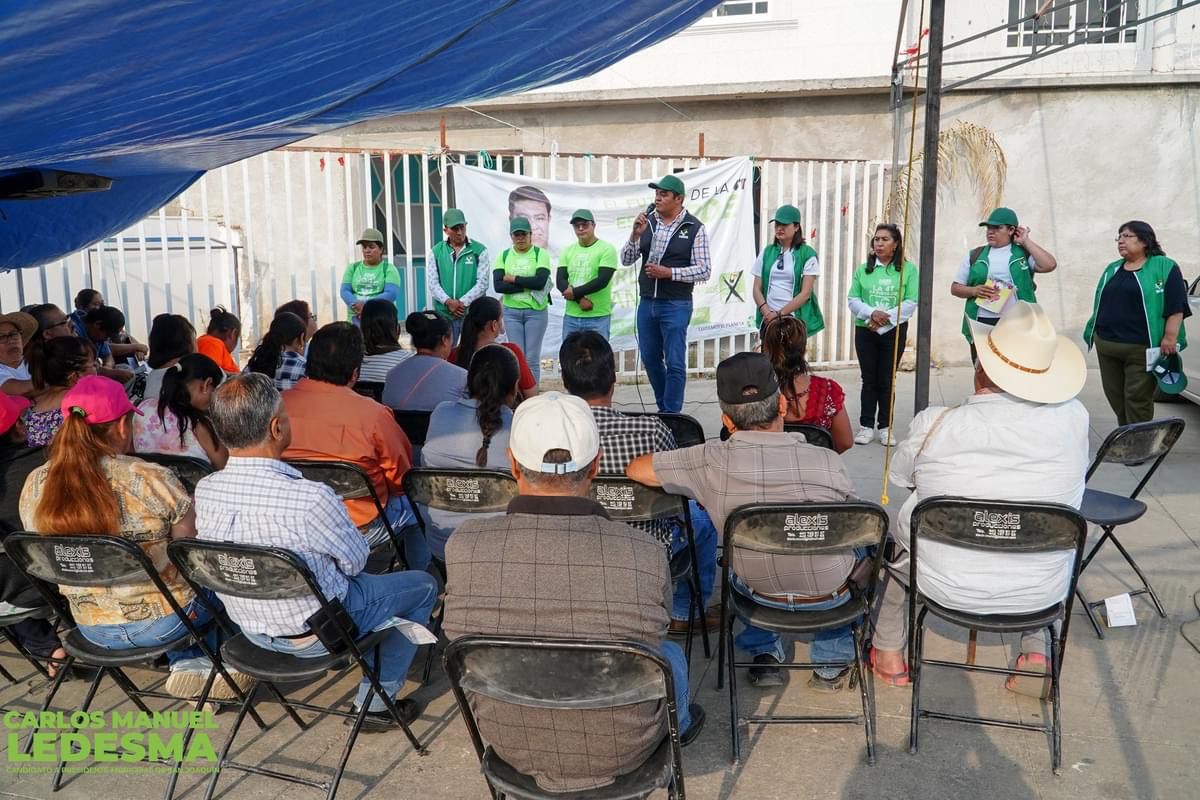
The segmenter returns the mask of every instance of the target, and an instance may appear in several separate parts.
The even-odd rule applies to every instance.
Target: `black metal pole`
[[[931,0],[929,28],[929,55],[927,76],[924,130],[924,148],[919,261],[919,301],[917,323],[917,351],[915,385],[914,414],[924,409],[929,405],[935,234],[938,164],[937,159],[939,138],[945,7],[945,0]]]

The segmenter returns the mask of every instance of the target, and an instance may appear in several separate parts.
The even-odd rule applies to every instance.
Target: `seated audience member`
[[[24,358],[25,347],[35,336],[38,326],[36,319],[23,311],[0,315],[0,392],[11,395],[33,397],[36,391],[33,385],[31,376]]]
[[[296,299],[287,302],[278,307],[274,312],[274,316],[278,316],[283,313],[288,312],[292,313],[307,323],[306,334],[306,341],[310,340],[318,329],[316,314],[312,312],[311,308],[307,301],[300,299]]]
[[[908,675],[904,653],[908,623],[906,589],[893,575],[907,579],[911,513],[921,499],[939,495],[984,499],[1059,503],[1079,508],[1083,497],[1088,458],[1088,410],[1075,398],[1086,382],[1086,365],[1080,350],[1066,337],[1058,336],[1044,311],[1037,305],[1018,300],[993,326],[971,323],[977,350],[975,393],[957,408],[931,407],[917,415],[891,462],[890,481],[913,489],[898,515],[895,538],[904,551],[885,574],[870,662],[877,676],[893,685],[907,685]],[[1040,610],[1064,600],[1070,584],[1073,551],[1044,554],[982,553],[935,542],[923,542],[919,549],[918,569],[921,591],[939,605],[972,613],[1019,614]],[[1046,629],[1024,633],[1015,668],[1033,671],[1047,670]],[[1006,685],[1012,691],[1041,697],[1043,680],[1011,675]]]
[[[89,342],[95,350],[99,362],[98,373],[103,376],[112,378],[120,382],[127,382],[132,376],[131,371],[124,367],[117,367],[109,342],[110,337],[118,334],[124,329],[126,322],[124,315],[119,309],[109,306],[105,306],[86,312],[83,329],[79,333],[80,337]]]
[[[199,623],[211,617],[208,604],[197,598],[166,556],[167,541],[195,536],[194,514],[189,496],[171,470],[130,456],[133,415],[138,414],[119,383],[100,376],[85,376],[62,399],[64,422],[49,449],[47,463],[30,473],[20,497],[20,517],[26,529],[50,536],[57,534],[119,536],[139,543],[179,605]],[[81,634],[95,644],[112,649],[150,646],[181,633],[182,625],[166,599],[149,581],[108,587],[60,587]],[[197,647],[168,651],[171,672],[164,689],[178,698],[197,696],[213,666]],[[229,699],[235,695],[220,679],[213,688],[214,697]]]
[[[238,350],[241,330],[240,320],[233,314],[218,306],[210,311],[210,321],[205,334],[196,339],[196,352],[206,355],[221,367],[224,372],[232,374],[241,371],[232,354]]]
[[[449,360],[465,369],[469,367],[472,356],[481,348],[492,343],[498,343],[499,336],[505,332],[501,303],[488,295],[476,299],[471,303],[463,320],[462,331],[458,346],[449,354]],[[534,396],[537,392],[537,382],[529,368],[526,357],[519,346],[510,342],[503,342],[502,345],[512,351],[517,358],[521,376],[519,384],[519,400]]]
[[[57,305],[47,303],[33,306],[28,313],[36,320],[38,328],[27,348],[36,343],[58,338],[76,336],[76,331],[72,323],[72,318],[67,316]]]
[[[478,351],[468,371],[468,396],[455,401],[442,402],[432,413],[426,441],[421,452],[421,466],[445,469],[508,469],[508,446],[519,373],[516,357],[506,348],[492,345]],[[444,562],[446,540],[458,526],[474,515],[459,512],[420,508],[429,523],[426,532],[433,557]]]
[[[290,443],[292,431],[287,410],[267,375],[246,373],[229,378],[214,394],[210,411],[217,434],[231,448],[227,468],[200,480],[195,491],[198,539],[284,548],[298,554],[305,561],[328,600],[340,600],[360,632],[368,632],[394,616],[426,624],[437,596],[437,582],[428,574],[412,570],[379,575],[362,573],[369,547],[331,488],[308,480],[281,460]],[[315,597],[262,601],[223,596],[227,612],[249,640],[260,647],[301,657],[325,656],[326,649],[308,629],[307,620],[319,609]],[[394,628],[383,640],[379,652],[382,689],[393,695],[401,688],[417,647]],[[385,729],[392,723],[383,700],[373,694],[363,730]],[[413,699],[397,701],[404,720],[413,721],[421,711]],[[354,710],[360,710],[372,688],[365,678],[358,687]],[[321,350],[321,332],[314,339],[314,350]],[[365,656],[372,664],[377,651],[373,647]]]
[[[61,401],[63,397],[76,382],[85,375],[95,375],[97,371],[95,352],[87,342],[75,336],[67,336],[33,343],[29,351],[29,367],[33,383],[38,394],[24,417],[28,447],[41,447],[47,445],[62,423]]]
[[[293,313],[285,311],[276,314],[264,336],[247,363],[246,370],[266,375],[271,378],[277,390],[282,391],[292,388],[304,375],[306,366],[305,351],[308,339],[307,331],[309,326],[305,320]]]
[[[551,391],[517,407],[510,437],[509,460],[521,494],[509,504],[507,515],[466,521],[446,542],[447,582],[444,627],[451,641],[470,634],[637,640],[659,650],[672,666],[682,744],[692,743],[706,718],[702,707],[688,702],[688,668],[681,647],[666,639],[670,577],[665,548],[649,533],[609,520],[603,507],[587,495],[600,466],[600,435],[587,405],[581,399]],[[472,701],[482,736],[506,762],[550,792],[599,788],[638,767],[653,753],[667,732],[656,720],[660,711],[654,702],[593,710],[538,710],[475,696]]]
[[[770,361],[759,353],[739,353],[718,364],[716,379],[723,424],[733,433],[729,440],[637,457],[626,473],[639,482],[696,499],[705,506],[718,530],[723,531],[727,517],[737,507],[752,502],[839,502],[851,497],[852,489],[846,467],[837,453],[808,444],[802,434],[783,431],[787,402]],[[730,556],[734,590],[762,604],[783,609],[824,610],[840,606],[850,599],[848,580],[857,560],[854,554],[766,556],[741,548],[735,548]],[[755,686],[779,686],[785,681],[777,665],[787,659],[780,635],[747,625],[737,638],[736,645],[754,658],[748,677]],[[810,662],[840,664],[854,659],[854,641],[850,626],[815,634],[810,649]],[[815,669],[808,686],[825,692],[842,688],[850,670],[839,665]]]
[[[380,299],[366,301],[360,319],[365,349],[365,355],[358,380],[380,383],[384,382],[390,370],[414,354],[399,345],[399,325],[395,303]]]
[[[150,370],[147,374],[136,379],[130,396],[136,400],[157,398],[161,388],[162,380],[166,370],[174,365],[185,355],[196,352],[196,332],[191,322],[181,315],[175,314],[160,314],[153,319],[148,338],[149,352],[146,363]]]
[[[412,445],[388,408],[351,390],[357,381],[364,350],[361,330],[350,323],[338,322],[322,327],[310,342],[306,376],[282,396],[291,421],[292,437],[285,458],[303,460],[333,460],[350,462],[363,468],[371,480],[394,530],[404,538],[408,565],[419,570],[429,563],[428,549],[402,490],[402,480],[412,464]],[[372,548],[388,541],[387,529],[370,497],[344,501],[351,519],[363,532]]]
[[[561,346],[559,356],[562,379],[567,391],[588,403],[599,430],[601,443],[600,474],[624,476],[629,463],[637,456],[676,449],[675,437],[657,416],[631,416],[614,410],[611,406],[616,385],[615,357],[607,339],[597,331],[579,331],[569,335]],[[695,539],[702,596],[700,606],[705,609],[715,581],[717,533],[707,513],[693,499],[689,503]],[[687,546],[683,520],[672,518],[633,525],[653,534],[673,555]],[[670,630],[671,634],[687,634],[691,593],[687,582],[680,582],[674,589]],[[719,610],[708,619],[708,628],[715,631],[719,624]]]
[[[836,381],[810,373],[806,359],[807,337],[804,323],[794,316],[774,317],[763,326],[762,351],[770,360],[777,374],[781,391],[788,401],[785,422],[813,425],[830,431],[836,451],[844,454],[854,443],[850,421],[845,406],[845,392]]]
[[[408,314],[405,324],[416,351],[415,355],[391,369],[386,378],[382,399],[383,404],[393,409],[413,411],[431,411],[442,402],[456,400],[464,396],[468,371],[446,360],[452,348],[450,323],[432,310]]]
[[[19,513],[19,498],[28,474],[45,463],[46,453],[45,448],[31,448],[26,445],[27,433],[21,414],[29,407],[29,399],[0,393],[0,613],[12,614],[46,605],[44,599],[2,549],[3,539],[10,534],[24,529]],[[6,633],[14,636],[30,652],[38,658],[65,659],[66,655],[50,621],[43,619],[31,619],[6,627]],[[52,663],[48,667],[52,677],[57,674],[58,666]]]
[[[144,359],[148,352],[147,346],[137,342],[124,331],[117,331],[109,336],[108,345],[115,362],[119,365],[127,365],[132,369],[136,368],[140,359]],[[86,319],[87,313],[105,306],[101,293],[93,289],[84,289],[78,292],[74,301],[75,310],[69,316],[77,334],[85,338]]]
[[[100,308],[105,305],[102,294],[96,289],[86,288],[79,291],[74,298],[74,309],[70,316],[77,329],[82,329],[84,325],[84,319],[89,311]]]
[[[207,356],[196,353],[185,356],[165,372],[159,397],[142,401],[138,407],[142,415],[133,419],[133,443],[135,453],[157,453],[192,457],[211,463],[215,469],[221,469],[229,456],[226,449],[214,432],[207,414],[212,394],[225,377],[223,371]]]

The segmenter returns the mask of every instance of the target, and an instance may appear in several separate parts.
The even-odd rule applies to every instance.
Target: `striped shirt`
[[[704,283],[711,275],[711,261],[710,248],[706,228],[702,225],[695,231],[692,248],[692,263],[685,267],[672,267],[672,280],[693,283]],[[683,208],[669,225],[661,223],[656,210],[651,213],[652,235],[647,263],[657,264],[665,252],[670,240],[688,214]],[[626,266],[634,264],[640,257],[640,238],[626,242],[621,251],[621,263]]]

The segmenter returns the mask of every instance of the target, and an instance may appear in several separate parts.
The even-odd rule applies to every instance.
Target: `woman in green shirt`
[[[548,319],[549,294],[551,270],[548,251],[532,245],[531,226],[528,218],[517,216],[510,221],[510,231],[513,247],[502,252],[496,262],[493,270],[494,290],[502,296],[503,316],[508,339],[525,353],[535,381],[540,381],[540,361],[542,346]]]
[[[860,399],[860,428],[854,440],[856,444],[869,444],[875,436],[876,423],[880,442],[890,446],[895,443],[889,420],[893,390],[893,375],[906,344],[907,323],[916,309],[919,289],[916,266],[904,259],[902,235],[898,227],[892,224],[879,224],[874,232],[867,262],[856,268],[848,295],[849,308],[855,319],[855,346],[862,376]]]
[[[377,229],[366,229],[357,243],[362,249],[363,260],[350,264],[344,273],[339,294],[348,307],[348,320],[358,326],[364,304],[373,299],[382,299],[396,303],[400,296],[400,278],[397,269],[384,258],[384,238]]]

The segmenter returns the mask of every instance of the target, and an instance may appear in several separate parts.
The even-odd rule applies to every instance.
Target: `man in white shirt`
[[[979,350],[975,376],[975,394],[955,408],[931,407],[918,414],[891,462],[890,481],[914,489],[900,510],[895,538],[904,551],[885,576],[871,659],[876,675],[894,686],[908,683],[904,655],[907,621],[906,589],[894,576],[907,576],[911,513],[920,500],[935,496],[1059,503],[1078,508],[1082,500],[1088,461],[1088,412],[1076,398],[1087,377],[1082,352],[1065,337],[1058,336],[1042,308],[1019,300],[994,327],[972,322]],[[1073,551],[1032,554],[983,553],[941,543],[924,542],[919,549],[918,576],[922,592],[939,605],[970,612],[996,614],[1033,612],[1063,601],[1069,588]],[[1025,633],[1016,667],[1035,671],[1047,668],[1045,630]],[[1009,689],[1041,695],[1041,680],[1010,678]]]
[[[32,316],[21,311],[0,315],[0,392],[10,395],[33,397],[34,391],[31,376],[24,359],[24,349],[38,329],[37,320]]]

